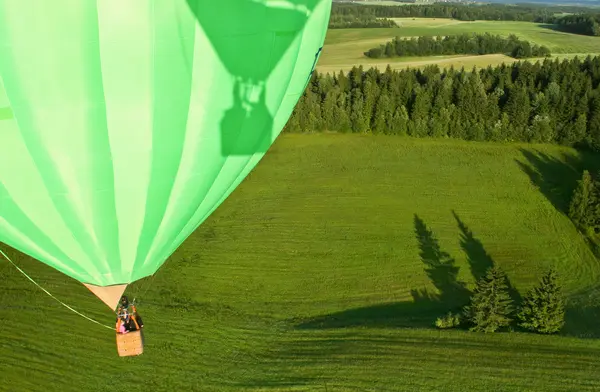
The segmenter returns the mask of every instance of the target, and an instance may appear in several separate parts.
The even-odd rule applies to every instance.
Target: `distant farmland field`
[[[320,72],[336,72],[341,69],[347,71],[355,65],[385,67],[389,64],[394,68],[417,67],[435,63],[447,68],[451,65],[457,67],[464,67],[495,65],[505,62],[514,62],[513,58],[500,54],[482,56],[462,55],[422,58],[411,57],[386,59],[371,59],[362,54],[369,49],[385,43],[396,37],[441,36],[469,33],[488,33],[506,36],[513,33],[520,38],[541,45],[547,46],[555,57],[563,58],[578,55],[583,58],[588,54],[600,54],[600,37],[584,36],[555,31],[548,25],[527,22],[481,21],[470,22],[438,18],[395,18],[399,28],[381,28],[329,29],[324,49],[317,67]]]

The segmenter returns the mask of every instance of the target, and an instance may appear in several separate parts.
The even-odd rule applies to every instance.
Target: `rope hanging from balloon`
[[[20,272],[29,280],[40,289],[52,298],[58,302],[62,305],[76,314],[94,323],[106,328],[113,330],[114,328],[110,326],[101,323],[85,315],[74,309],[57,298],[45,289],[39,285],[36,281],[29,276],[19,267],[0,249],[0,254],[7,260]]]

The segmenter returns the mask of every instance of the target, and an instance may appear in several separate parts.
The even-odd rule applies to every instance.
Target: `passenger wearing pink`
[[[122,319],[118,319],[116,327],[117,333],[124,334],[129,332],[125,327],[125,323]]]

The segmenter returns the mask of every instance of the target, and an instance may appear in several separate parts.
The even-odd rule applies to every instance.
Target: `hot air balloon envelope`
[[[89,286],[124,285],[153,274],[173,251],[216,209],[256,165],[283,128],[308,81],[323,43],[332,0],[58,0],[48,1],[0,0],[0,77],[5,93],[0,93],[0,240]]]

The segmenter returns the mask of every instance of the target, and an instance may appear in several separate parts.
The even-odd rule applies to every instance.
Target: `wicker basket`
[[[139,355],[143,353],[143,334],[141,329],[137,331],[133,331],[123,334],[117,334],[116,336],[117,348],[119,356],[134,356]]]

